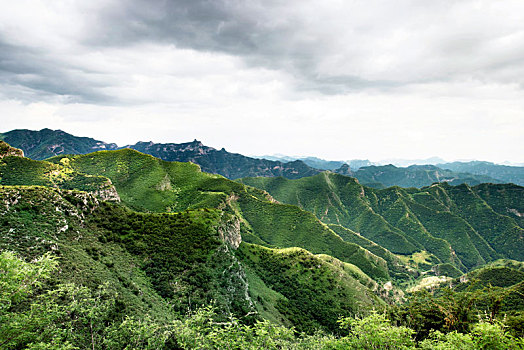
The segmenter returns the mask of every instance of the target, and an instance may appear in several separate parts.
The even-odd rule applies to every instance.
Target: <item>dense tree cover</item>
[[[12,252],[4,251],[0,255],[0,347],[8,349],[256,349],[476,349],[524,349],[524,339],[514,337],[506,331],[503,324],[497,321],[482,321],[471,325],[471,329],[448,328],[445,332],[434,330],[418,341],[415,336],[416,330],[403,326],[394,326],[384,313],[375,313],[363,318],[344,317],[339,320],[341,332],[339,336],[322,333],[310,335],[299,334],[295,330],[261,320],[249,326],[232,317],[224,321],[222,316],[217,314],[211,304],[189,314],[184,318],[167,322],[156,320],[147,315],[139,317],[130,317],[122,314],[118,308],[117,297],[103,285],[94,290],[73,284],[50,284],[46,282],[58,265],[57,258],[47,254],[29,263]]]

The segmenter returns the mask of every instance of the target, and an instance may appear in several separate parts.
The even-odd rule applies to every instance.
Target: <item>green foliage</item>
[[[55,164],[43,161],[35,161],[28,158],[16,157],[6,157],[0,160],[0,185],[9,186],[17,186],[21,185],[28,186],[44,186],[72,190],[78,190],[92,192],[106,190],[112,186],[106,177],[86,175],[72,170],[62,163]]]
[[[328,334],[316,333],[310,335],[298,334],[294,329],[276,325],[266,321],[258,321],[250,326],[233,317],[224,319],[212,303],[177,320],[166,322],[155,319],[146,314],[140,317],[120,316],[117,306],[117,296],[103,285],[93,290],[72,284],[62,284],[56,285],[45,283],[57,266],[57,258],[47,255],[29,263],[10,252],[1,252],[0,259],[2,301],[10,301],[0,309],[0,347],[12,349],[94,349],[98,350],[135,349],[326,349],[524,349],[522,338],[515,338],[507,332],[502,324],[496,321],[491,323],[482,321],[472,326],[470,333],[432,331],[427,338],[417,344],[413,336],[415,331],[404,326],[394,326],[384,314],[374,312],[365,317],[342,317],[337,322],[342,329],[337,337]]]
[[[172,330],[146,317],[142,320],[127,317],[121,322],[118,318],[116,296],[105,286],[100,286],[95,290],[70,284],[63,284],[45,287],[44,283],[57,267],[56,258],[46,255],[33,262],[26,262],[11,252],[1,252],[0,257],[2,307],[0,309],[0,347],[8,349],[135,349],[162,349],[171,335]]]
[[[15,253],[8,251],[2,251],[0,254],[0,310],[4,311],[12,307],[13,304],[19,303],[31,295],[35,288],[41,286],[43,280],[47,279],[52,271],[57,267],[58,263],[56,259],[49,254],[43,256],[30,263],[26,262],[18,257]],[[1,319],[0,324],[4,324],[5,319]]]
[[[350,335],[347,340],[347,346],[351,349],[414,349],[415,342],[412,337],[414,330],[402,326],[398,327],[392,325],[384,314],[372,313],[370,316],[360,319],[349,318],[347,317],[340,320],[341,327],[350,331]]]
[[[371,309],[384,307],[382,301],[377,297],[356,278],[341,267],[329,262],[302,249],[292,248],[276,250],[243,243],[238,251],[240,260],[257,273],[263,281],[267,287],[277,292],[281,297],[276,300],[276,309],[289,320],[299,331],[311,333],[318,329],[326,329],[334,332],[337,328],[337,320],[339,315],[352,315],[369,312]],[[261,296],[257,301],[263,307],[267,307],[269,300]]]

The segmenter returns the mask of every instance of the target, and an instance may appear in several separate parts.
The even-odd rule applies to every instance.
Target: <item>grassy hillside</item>
[[[241,182],[267,191],[276,199],[282,202],[297,205],[313,213],[322,221],[328,224],[339,225],[355,232],[396,254],[408,255],[424,250],[433,256],[431,264],[442,263],[450,263],[462,270],[467,270],[502,257],[523,260],[524,248],[523,231],[519,215],[524,209],[522,188],[514,185],[500,185],[484,184],[474,187],[466,185],[452,186],[445,183],[434,185],[420,189],[405,189],[394,187],[379,190],[360,185],[355,179],[327,172],[312,177],[293,180],[281,178],[244,178]],[[354,234],[342,234],[342,238],[355,242]]]
[[[67,158],[56,164],[48,162],[31,160],[31,159],[18,156],[8,156],[0,159],[0,185],[27,185],[44,186],[65,189],[75,189],[94,193],[106,199],[118,200],[118,196],[110,180],[106,177],[89,175],[72,170],[67,164]]]
[[[242,242],[239,251],[235,250],[240,234],[235,223],[236,218],[217,209],[197,209],[170,214],[138,213],[116,204],[101,201],[88,193],[33,186],[1,186],[0,191],[0,249],[15,251],[29,259],[50,251],[60,257],[60,272],[53,277],[56,282],[74,283],[95,289],[106,282],[116,294],[123,313],[129,316],[142,316],[146,314],[165,320],[181,317],[189,310],[193,310],[213,302],[220,314],[240,317],[245,323],[263,317],[309,332],[319,329],[334,331],[338,328],[336,322],[340,315],[367,314],[370,310],[383,307],[384,303],[372,292],[379,286],[357,267],[330,257],[326,260],[300,248],[272,249]]]
[[[61,190],[42,187],[23,187],[1,186],[0,191],[0,247],[4,250],[13,250],[29,259],[40,255],[49,250],[60,258],[60,272],[54,277],[57,282],[75,283],[95,289],[106,282],[118,295],[122,307],[128,315],[152,314],[156,317],[171,318],[185,313],[188,307],[198,307],[215,299],[222,310],[237,307],[236,314],[249,312],[250,304],[244,298],[244,290],[235,286],[246,286],[239,277],[231,273],[230,265],[234,257],[221,240],[218,230],[223,219],[218,211],[201,210],[170,214],[151,214],[135,213],[117,205],[99,201],[96,197],[82,192]],[[219,286],[227,282],[232,287],[227,290]]]

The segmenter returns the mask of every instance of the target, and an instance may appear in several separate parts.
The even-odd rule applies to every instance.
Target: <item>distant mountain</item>
[[[224,149],[218,150],[204,145],[196,140],[192,142],[179,144],[173,143],[159,144],[151,142],[141,142],[123,147],[119,147],[114,143],[108,143],[86,137],[78,137],[59,130],[43,129],[39,131],[23,130],[15,130],[0,134],[0,138],[14,147],[22,149],[27,157],[37,160],[43,160],[54,156],[68,154],[85,154],[102,150],[114,150],[124,148],[130,148],[169,161],[192,162],[199,165],[203,171],[222,175],[232,179],[250,176],[283,176],[291,179],[314,175],[320,172],[301,161],[283,162],[251,158],[238,154],[228,152]]]
[[[375,163],[379,165],[387,165],[391,164],[400,167],[406,167],[412,165],[433,165],[439,163],[443,163],[446,161],[439,157],[431,157],[424,159],[407,159],[397,158],[387,159],[381,160]]]
[[[502,165],[481,161],[472,161],[470,162],[457,162],[437,164],[441,168],[459,172],[465,172],[477,175],[483,175],[492,177],[500,180],[506,182],[514,183],[521,186],[524,186],[524,167]]]
[[[315,157],[294,157],[282,155],[273,155],[255,156],[255,158],[262,159],[284,162],[289,162],[299,160],[311,167],[322,170],[334,170],[341,167],[346,162],[342,161],[330,161]]]
[[[320,158],[314,157],[293,157],[280,154],[275,155],[254,156],[254,158],[264,159],[285,162],[300,160],[312,167],[317,169],[326,170],[335,170],[341,167],[345,164],[349,164],[350,170],[357,170],[361,167],[374,165],[368,160],[361,160],[357,159],[345,161],[335,161],[325,160]]]
[[[322,159],[315,157],[307,157],[306,158],[302,158],[298,159],[301,160],[308,165],[314,168],[325,170],[333,170],[339,168],[346,163],[342,161],[330,161]]]
[[[39,131],[35,131],[22,129],[14,130],[0,134],[0,139],[15,147],[23,150],[26,156],[32,159],[39,160],[62,154],[84,154],[101,150],[114,150],[119,147],[114,143],[107,143],[86,137],[77,137],[60,130],[53,130],[45,128]]]
[[[501,183],[505,182],[485,175],[475,175],[466,173],[447,170],[431,165],[414,165],[404,168],[398,167],[391,165],[362,167],[351,175],[359,180],[359,182],[365,185],[376,188],[383,188],[393,186],[398,186],[407,188],[414,187],[418,188],[440,182],[447,182],[452,185],[458,185],[464,183],[471,185],[476,185],[482,183]],[[343,175],[348,175],[346,166],[333,171]]]

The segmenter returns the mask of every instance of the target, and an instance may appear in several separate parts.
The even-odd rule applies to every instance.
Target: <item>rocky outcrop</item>
[[[99,198],[103,201],[107,201],[120,202],[121,200],[117,191],[110,179],[107,179],[107,182],[97,190],[90,192],[94,195]]]
[[[228,217],[223,219],[221,223],[217,228],[219,235],[220,239],[228,244],[232,248],[236,250],[239,246],[242,241],[242,238],[240,232],[240,227],[241,223],[239,218],[235,216],[228,215]]]
[[[4,141],[0,141],[0,159],[5,158],[3,157],[11,156],[24,157],[24,152],[20,149],[12,147]]]

